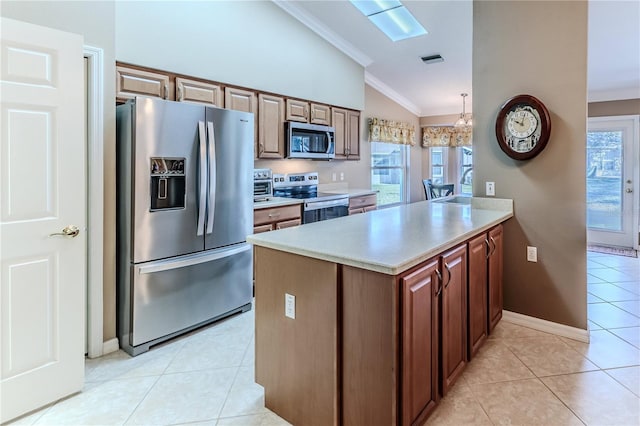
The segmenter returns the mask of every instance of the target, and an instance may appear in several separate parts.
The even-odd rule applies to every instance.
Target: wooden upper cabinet
[[[256,156],[258,152],[257,145],[258,135],[257,108],[258,110],[257,101],[257,97],[255,92],[238,88],[226,87],[225,90],[225,97],[224,102],[225,108],[235,110],[253,113],[254,115],[254,153]]]
[[[116,99],[122,101],[133,98],[138,95],[155,97],[165,99],[174,99],[173,84],[169,75],[156,72],[151,72],[119,65],[116,65]]]
[[[331,120],[332,124],[335,129],[335,159],[346,159],[347,157],[345,149],[346,134],[347,128],[347,110],[339,108],[331,108]]]
[[[445,396],[462,373],[466,364],[467,358],[467,253],[466,243],[441,255],[443,284],[441,307],[442,305],[441,321],[442,345],[441,349],[442,363],[441,367],[442,373],[442,396]]]
[[[320,104],[310,103],[310,114],[311,112],[310,122],[313,124],[326,125],[331,126],[331,109],[329,106]]]
[[[309,122],[309,103],[304,101],[297,100],[291,99],[286,99],[286,120],[289,121],[305,122]]]
[[[199,103],[224,108],[223,99],[223,93],[221,85],[209,83],[178,77],[177,77],[175,82],[176,86],[176,100],[179,101]]]
[[[489,309],[489,319],[488,324],[490,333],[502,318],[503,300],[503,225],[498,225],[491,229],[488,234],[490,247],[491,247],[488,262],[488,287]]]
[[[284,115],[285,109],[284,104],[284,99],[280,97],[260,93],[258,96],[258,142],[256,154],[257,158],[284,158]]]
[[[347,159],[354,160],[359,160],[360,136],[360,112],[348,110],[347,113],[347,133],[345,139],[345,146]]]
[[[402,410],[402,425],[422,424],[430,412],[434,409],[439,398],[438,385],[438,306],[436,294],[440,284],[438,277],[438,258],[426,262],[423,266],[401,278],[402,311],[402,371],[401,375],[402,391]]]

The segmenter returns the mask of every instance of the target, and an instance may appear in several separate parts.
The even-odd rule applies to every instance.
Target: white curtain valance
[[[415,146],[415,127],[409,123],[375,118],[369,118],[369,142],[382,142]]]
[[[457,129],[452,126],[429,126],[423,128],[422,143],[422,147],[453,147],[472,146],[472,133],[471,129]]]

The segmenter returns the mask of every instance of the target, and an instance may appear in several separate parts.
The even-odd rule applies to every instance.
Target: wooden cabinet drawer
[[[270,223],[279,222],[294,219],[301,219],[301,210],[300,205],[293,205],[291,206],[278,207],[261,209],[254,211],[254,226]]]
[[[255,234],[266,232],[273,230],[273,225],[271,224],[268,224],[264,225],[254,226],[253,231],[254,235]]]
[[[294,220],[290,220],[279,222],[275,224],[276,230],[283,229],[291,227],[293,227],[301,225],[301,219],[292,219]]]
[[[362,208],[349,208],[348,210],[348,214],[351,215],[355,214],[364,213],[364,209]]]
[[[349,209],[358,208],[362,208],[366,206],[376,206],[376,202],[377,198],[376,194],[369,195],[349,198]]]
[[[368,212],[370,211],[377,210],[377,206],[375,205],[371,205],[373,206],[366,206],[363,208],[364,212]]]

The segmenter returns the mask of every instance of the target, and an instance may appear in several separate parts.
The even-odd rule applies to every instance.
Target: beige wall
[[[420,201],[425,198],[422,194],[422,162],[423,150],[419,145],[420,134],[418,117],[368,85],[364,85],[364,109],[361,113],[361,128],[360,161],[319,161],[286,159],[282,160],[255,160],[255,168],[270,168],[276,173],[286,173],[318,171],[320,184],[346,184],[349,188],[366,189],[371,188],[370,169],[370,145],[368,141],[368,119],[372,117],[384,118],[412,123],[416,129],[416,146],[411,148],[410,157],[410,202]],[[344,181],[340,181],[340,173],[344,174]],[[332,181],[334,172],[338,181]]]
[[[588,104],[588,116],[591,117],[616,116],[623,115],[636,115],[640,114],[640,99],[631,99],[627,100],[623,100],[600,102],[593,102]]]
[[[363,87],[364,83],[364,68],[269,1],[230,1],[148,2],[116,1],[116,60],[282,94],[360,110],[364,107]]]
[[[586,98],[587,46],[587,1],[556,1],[552,2],[526,1],[475,1],[474,5],[473,32],[474,196],[484,195],[486,181],[495,181],[497,196],[514,199],[515,217],[507,222],[505,229],[504,272],[504,309],[582,329],[587,329],[586,300],[585,156],[587,104]],[[504,100],[521,93],[534,95],[545,103],[551,114],[552,128],[550,140],[545,150],[535,158],[521,162],[510,159],[497,146],[494,127],[496,115]],[[526,262],[526,245],[538,246],[538,263]]]
[[[104,287],[104,313],[103,336],[105,341],[115,337],[115,196],[114,190],[115,184],[115,71],[114,67],[115,55],[114,37],[115,25],[115,7],[113,1],[94,1],[90,2],[70,1],[45,1],[41,2],[23,1],[3,1],[0,7],[0,12],[2,16],[83,35],[85,44],[104,50],[104,106],[104,207]]]

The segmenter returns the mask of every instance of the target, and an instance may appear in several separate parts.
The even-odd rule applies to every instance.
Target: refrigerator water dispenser
[[[151,166],[150,175],[151,179],[150,206],[150,211],[166,210],[171,209],[181,209],[185,208],[186,191],[185,184],[185,158],[151,157]]]

